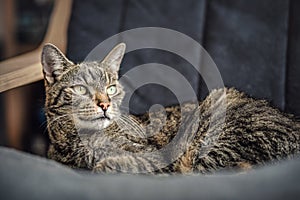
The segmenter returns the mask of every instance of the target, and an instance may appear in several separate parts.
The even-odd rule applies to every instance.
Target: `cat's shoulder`
[[[212,103],[215,104],[215,103],[220,105],[222,104],[227,106],[227,108],[230,107],[235,107],[247,105],[250,106],[257,106],[262,107],[269,106],[269,104],[266,100],[262,99],[257,99],[250,96],[250,95],[238,90],[234,88],[230,88],[224,87],[225,88],[216,89],[212,90],[202,103],[202,104],[206,104],[211,105]]]
[[[215,89],[214,89],[209,93],[208,98],[231,98],[229,99],[249,98],[249,96],[245,94],[246,93],[240,91],[235,88],[231,87],[230,88],[226,87],[223,88]]]
[[[247,101],[251,101],[249,102],[256,101],[266,101],[262,99],[256,99],[252,97],[244,92],[240,91],[235,88],[231,87],[230,88],[224,87],[225,88],[214,89],[211,91],[207,97],[207,98],[212,99],[225,99],[231,101],[242,101],[240,100]]]

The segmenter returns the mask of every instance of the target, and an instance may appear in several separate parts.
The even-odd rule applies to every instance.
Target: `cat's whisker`
[[[39,128],[43,128],[42,127],[47,125],[47,120],[43,121],[40,125]]]
[[[121,108],[124,108],[129,109],[129,107],[122,105],[118,106]]]
[[[141,131],[136,128],[136,127],[122,119],[120,119],[117,121],[116,122],[121,129],[126,131],[126,129],[127,131],[129,127],[133,129],[133,131],[131,130],[127,133],[129,133],[129,135],[139,138],[145,138],[145,137],[142,133],[141,135]]]
[[[146,136],[145,130],[141,127],[137,121],[137,120],[134,119],[130,117],[125,115],[121,115],[119,119],[127,125],[129,125],[133,130],[134,128],[135,133],[137,133],[140,137],[145,138]]]
[[[45,120],[40,126],[40,128],[44,128],[43,129],[43,134],[46,134],[47,129],[48,131],[47,120]],[[45,127],[43,127],[43,126],[44,126]]]
[[[68,115],[70,114],[66,114],[56,117],[47,123],[47,124],[43,133],[44,134],[45,134],[46,130],[52,127],[49,127],[55,122],[60,119],[64,117],[70,116]]]

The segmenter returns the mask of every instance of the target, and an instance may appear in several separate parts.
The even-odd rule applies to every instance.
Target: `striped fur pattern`
[[[121,102],[125,94],[122,87],[118,81],[118,72],[125,50],[125,45],[121,44],[115,47],[102,62],[86,62],[79,64],[75,64],[70,61],[53,45],[48,44],[44,47],[42,58],[43,70],[45,79],[46,97],[45,107],[48,125],[48,131],[51,143],[48,152],[50,158],[74,168],[86,169],[102,173],[114,173],[118,172],[137,173],[210,173],[223,169],[246,169],[291,157],[299,152],[300,123],[291,116],[283,113],[272,107],[264,100],[255,100],[236,90],[224,88],[212,91],[206,99],[198,104],[186,103],[181,106],[172,106],[165,109],[166,116],[165,123],[158,121],[151,124],[150,119],[152,115],[160,115],[161,112],[148,113],[141,116],[123,115],[120,110]],[[174,144],[167,153],[161,153],[161,150],[173,141],[180,130],[186,138]],[[208,149],[206,141],[213,141]],[[107,107],[101,107],[101,102],[106,102]],[[177,154],[178,149],[185,149],[181,154]],[[186,112],[184,116],[180,113],[183,108]],[[149,130],[154,133],[147,137]],[[220,119],[225,116],[224,124]],[[209,134],[212,129],[215,134]],[[220,109],[225,105],[227,109]]]

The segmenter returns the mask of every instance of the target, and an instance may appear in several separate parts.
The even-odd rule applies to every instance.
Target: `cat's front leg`
[[[94,169],[93,167],[93,172],[98,173],[126,173],[135,174],[139,173],[146,174],[151,174],[155,173],[158,169],[157,168],[158,163],[145,158],[131,155],[127,155],[123,156],[120,156],[110,157],[103,160],[95,164]]]

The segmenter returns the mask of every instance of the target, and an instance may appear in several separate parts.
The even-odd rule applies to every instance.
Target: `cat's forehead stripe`
[[[80,79],[86,83],[88,83],[88,80],[86,76],[85,75],[81,75],[83,76],[80,76]]]
[[[89,68],[88,67],[87,72],[91,77],[93,80],[96,80],[96,74],[94,70],[94,72]]]
[[[106,83],[109,84],[110,82],[110,80],[107,72],[105,72]]]
[[[80,70],[76,79],[80,82],[83,82],[87,84],[90,84],[95,85],[93,84],[99,85],[96,87],[102,87],[105,86],[101,84],[105,84],[108,85],[115,81],[113,74],[103,68],[103,66],[99,66],[99,64],[97,63],[90,63],[86,64],[86,63],[81,66],[81,70]]]

